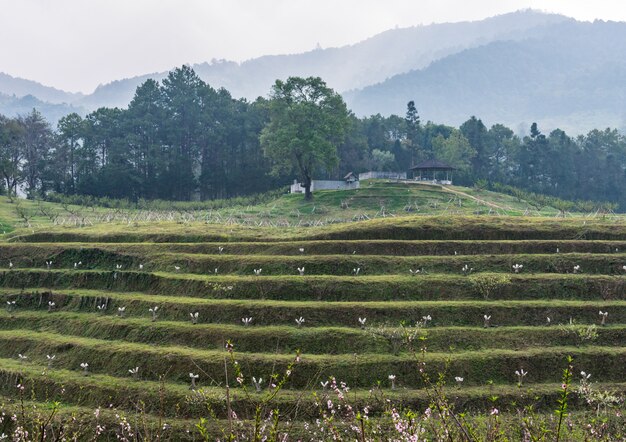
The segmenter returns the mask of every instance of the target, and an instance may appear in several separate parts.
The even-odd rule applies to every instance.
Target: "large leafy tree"
[[[285,82],[278,80],[273,87],[269,104],[269,122],[261,133],[261,142],[265,155],[273,161],[272,173],[276,174],[285,173],[295,169],[301,177],[305,191],[305,199],[312,199],[311,186],[313,176],[323,169],[327,171],[333,168],[339,161],[337,146],[343,141],[349,121],[347,108],[341,96],[330,88],[318,77],[301,78],[297,77],[290,77]]]

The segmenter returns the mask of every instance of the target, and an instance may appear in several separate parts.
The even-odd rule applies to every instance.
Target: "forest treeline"
[[[290,174],[273,175],[271,159],[265,156],[260,140],[261,131],[269,124],[270,98],[259,98],[253,102],[233,98],[227,90],[213,88],[201,80],[190,67],[184,66],[170,72],[162,82],[147,80],[137,88],[134,98],[126,109],[101,108],[83,117],[76,114],[66,115],[54,129],[37,111],[15,118],[0,117],[0,169],[3,193],[22,189],[32,198],[53,194],[76,195],[129,199],[204,200],[242,196],[268,191],[298,179],[297,168]],[[460,169],[455,175],[455,183],[469,185],[478,181],[513,186],[533,193],[553,195],[559,198],[610,201],[626,211],[626,138],[614,129],[595,130],[575,138],[558,129],[546,134],[534,123],[527,136],[519,137],[510,128],[497,124],[488,128],[477,117],[471,117],[458,128],[420,120],[415,102],[408,102],[405,115],[358,117],[350,114],[344,138],[337,146],[338,162],[332,169],[321,171],[314,179],[339,178],[351,171],[358,173],[367,170],[406,171],[410,165],[426,159],[437,158]]]

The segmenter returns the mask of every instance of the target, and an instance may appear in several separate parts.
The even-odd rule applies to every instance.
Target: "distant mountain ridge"
[[[37,82],[16,77],[0,72],[0,93],[7,95],[14,95],[19,98],[29,95],[35,96],[40,100],[55,104],[66,103],[71,103],[83,98],[83,94],[66,92],[52,87],[43,85]]]
[[[485,19],[481,21],[437,24],[389,30],[358,43],[337,48],[317,49],[300,54],[263,56],[239,64],[234,62],[224,61],[197,64],[192,66],[201,78],[214,87],[225,87],[236,97],[244,97],[252,101],[259,96],[267,96],[276,79],[284,79],[290,76],[320,76],[333,88],[341,92],[374,84],[400,73],[428,66],[431,62],[464,49],[500,39],[526,38],[530,29],[572,20],[560,15],[544,14],[528,10]],[[100,87],[92,94],[81,100],[80,104],[92,109],[104,103],[110,106],[124,106],[131,100],[136,87],[148,78],[163,79],[168,72],[162,72],[113,82]]]
[[[306,76],[320,76],[332,87],[341,92],[374,84],[400,73],[425,67],[432,62],[465,49],[501,39],[525,38],[533,28],[573,20],[562,16],[526,10],[494,17],[479,21],[437,24],[389,30],[357,43],[337,48],[317,49],[300,54],[263,56],[240,63],[225,61],[197,64],[192,66],[199,76],[214,87],[225,87],[236,97],[243,97],[252,100],[259,96],[267,96],[275,80],[293,75]],[[84,111],[90,111],[102,106],[113,107],[125,107],[133,97],[136,87],[149,78],[160,80],[166,76],[168,72],[159,72],[115,81],[98,87],[93,93],[86,95],[68,93],[31,81],[0,74],[0,93],[14,95],[18,98],[31,95],[42,101],[56,104],[67,103]],[[11,107],[0,107],[0,112],[9,113],[14,112]]]
[[[192,66],[201,78],[214,87],[225,87],[235,96],[252,100],[259,96],[267,96],[275,80],[293,75],[322,77],[330,86],[343,94],[350,108],[358,115],[404,113],[409,100],[415,101],[422,119],[457,125],[474,114],[489,123],[501,122],[517,130],[537,120],[545,130],[558,127],[577,133],[596,127],[626,127],[626,110],[623,104],[626,91],[626,23],[580,22],[563,16],[526,10],[472,22],[448,23],[389,30],[357,43],[337,48],[318,49],[299,54],[262,56],[242,63],[215,61]],[[0,113],[8,115],[23,113],[29,103],[38,108],[53,122],[64,112],[76,111],[83,114],[99,107],[126,107],[134,95],[136,87],[149,78],[161,80],[168,72],[160,72],[116,81],[100,86],[90,95],[73,94],[0,73],[0,101]]]
[[[518,125],[535,121],[550,129],[558,127],[577,133],[595,128],[615,127],[624,129],[626,122],[626,23],[597,21],[593,23],[565,22],[542,29],[533,36],[519,41],[499,41],[462,51],[435,62],[426,68],[398,75],[378,84],[344,94],[350,108],[358,115],[402,113],[408,100],[414,100],[423,118],[458,126],[472,115],[480,116],[487,123],[504,123],[515,129]]]

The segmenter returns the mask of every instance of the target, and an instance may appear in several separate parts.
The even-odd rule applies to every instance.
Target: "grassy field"
[[[121,223],[127,225],[165,223],[187,224],[197,222],[230,226],[268,226],[273,227],[322,226],[337,223],[411,215],[461,215],[554,216],[559,213],[556,209],[547,207],[538,212],[525,202],[511,196],[483,190],[451,186],[444,187],[417,183],[392,183],[374,180],[363,181],[359,190],[315,192],[315,200],[307,202],[298,194],[286,194],[268,203],[251,206],[235,206],[219,209],[191,210],[177,209],[174,204],[171,210],[140,210],[129,208],[107,208],[95,206],[89,207],[0,197],[0,232],[9,232],[18,227],[36,228],[53,226],[78,227],[117,224]]]
[[[332,377],[350,386],[351,407],[368,407],[372,420],[383,419],[390,403],[422,411],[434,401],[424,375],[442,382],[441,390],[460,411],[486,417],[495,406],[506,416],[516,417],[530,406],[547,422],[559,396],[562,372],[571,356],[576,386],[579,372],[593,373],[594,389],[621,397],[626,390],[626,226],[619,217],[555,216],[555,211],[520,217],[528,208],[511,198],[463,189],[464,196],[422,186],[374,183],[349,197],[341,192],[322,192],[311,204],[289,195],[266,207],[226,209],[203,220],[197,214],[176,214],[177,219],[139,219],[139,212],[112,212],[101,208],[65,208],[47,203],[21,202],[23,209],[37,211],[37,203],[48,206],[27,220],[18,216],[13,203],[0,202],[0,217],[7,229],[0,246],[0,333],[0,409],[23,410],[22,402],[40,410],[59,402],[59,416],[74,415],[94,426],[93,410],[100,406],[109,423],[109,438],[120,433],[112,427],[121,414],[144,420],[142,436],[153,440],[166,421],[171,440],[200,439],[195,426],[203,416],[214,439],[229,421],[229,407],[244,422],[254,419],[257,407],[280,408],[283,431],[301,432],[323,414],[318,403],[333,393],[320,386]],[[572,394],[570,406],[574,414],[596,413],[583,394]],[[43,214],[67,209],[90,222],[62,222]],[[268,379],[280,379],[289,370],[281,392],[268,404],[262,399],[271,394]],[[619,401],[603,404],[601,419],[623,406]],[[338,223],[365,212],[371,220],[355,223]],[[232,343],[237,366],[233,366],[225,344]],[[257,394],[252,377],[266,379]],[[190,389],[190,372],[198,375],[195,390]],[[0,420],[0,434],[13,430]],[[238,222],[225,222],[228,210]],[[512,270],[515,264],[524,265],[517,274]],[[600,311],[609,313],[602,325]],[[520,386],[519,369],[526,373]],[[196,324],[189,315],[198,312]],[[242,382],[234,380],[239,369]]]

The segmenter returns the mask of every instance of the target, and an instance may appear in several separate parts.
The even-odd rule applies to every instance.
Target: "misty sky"
[[[582,20],[600,19],[626,21],[626,0],[310,0],[0,0],[0,72],[34,80],[69,91],[91,92],[98,84],[126,77],[164,70],[185,63],[196,63],[222,58],[239,61],[267,54],[303,52],[314,48],[318,42],[323,47],[338,46],[354,43],[387,29],[437,22],[474,20],[530,7],[550,12],[557,12]]]

